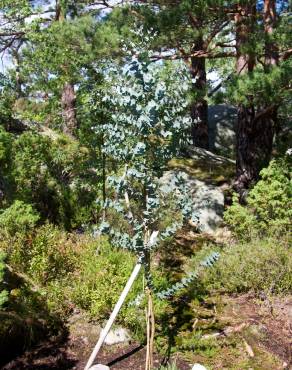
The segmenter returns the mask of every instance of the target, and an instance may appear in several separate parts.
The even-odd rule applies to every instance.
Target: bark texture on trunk
[[[237,140],[236,157],[236,179],[234,187],[242,197],[245,194],[247,189],[259,178],[259,173],[262,168],[268,165],[272,151],[275,132],[275,128],[277,124],[277,105],[268,106],[264,104],[255,108],[252,95],[248,97],[249,104],[240,104],[238,108]],[[255,3],[251,3],[242,8],[235,18],[236,24],[237,60],[236,68],[239,75],[251,72],[256,64],[253,56],[244,52],[247,48],[249,38],[253,31],[254,17],[256,10]],[[274,0],[265,0],[264,7],[264,28],[266,39],[265,71],[268,72],[272,66],[276,65],[278,61],[276,46],[269,40],[274,27],[276,14]]]
[[[66,135],[74,136],[75,132],[78,127],[78,124],[76,114],[76,97],[74,89],[74,85],[70,83],[65,83],[64,87],[63,88],[61,100],[62,110],[62,114],[64,122],[63,131]]]
[[[262,133],[254,123],[256,114],[252,96],[249,96],[249,104],[239,104],[238,109],[238,114],[236,138],[236,178],[234,186],[237,191],[242,197],[252,182],[257,179],[260,166],[258,162],[261,155],[262,139]],[[255,63],[253,55],[247,52],[249,39],[253,31],[254,21],[254,15],[256,10],[254,1],[242,6],[238,5],[238,12],[235,16],[236,30],[236,48],[237,52],[236,71],[238,75],[246,74],[252,71]]]
[[[77,128],[78,128],[78,124],[76,112],[76,96],[74,88],[74,84],[71,82],[66,82],[63,87],[61,94],[61,102],[63,122],[63,132],[68,135],[74,138]],[[66,9],[65,4],[60,1],[61,0],[56,0],[55,9],[55,20],[58,22],[64,22],[66,18]],[[64,74],[69,78],[67,67],[66,64],[63,69]]]
[[[4,200],[5,196],[5,192],[4,179],[0,171],[0,204],[2,207],[2,201]]]
[[[20,65],[19,48],[21,44],[17,48],[12,51],[12,55],[13,61],[15,68],[15,90],[17,99],[22,97],[23,96],[22,87],[22,83],[23,83],[20,72]]]
[[[193,88],[195,96],[194,101],[191,106],[192,130],[192,139],[194,145],[205,149],[209,149],[208,122],[208,104],[205,98],[207,83],[206,73],[205,58],[201,58],[191,57],[191,73],[193,81]],[[204,46],[202,38],[199,38],[196,42],[193,48],[192,53],[203,49]]]
[[[236,152],[236,170],[237,174],[235,186],[237,191],[243,196],[246,191],[252,183],[258,179],[259,173],[262,168],[268,165],[272,150],[274,134],[274,112],[268,113],[266,117],[257,118],[258,116],[255,111],[253,104],[249,106],[245,105],[241,105],[238,109],[237,145]]]
[[[276,11],[276,7],[275,0],[264,0],[264,23],[266,43],[265,46],[265,65],[268,69],[272,66],[277,65],[279,60],[278,49],[276,43],[272,39],[273,34],[276,23],[277,18]]]

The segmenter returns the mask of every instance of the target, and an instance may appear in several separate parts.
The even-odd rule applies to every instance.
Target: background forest
[[[291,171],[291,83],[292,57],[291,3],[283,0],[196,0],[174,1],[0,0],[0,365],[5,369],[83,369],[100,329],[112,310],[137,261],[142,261],[144,270],[135,283],[115,324],[128,329],[132,342],[121,347],[132,350],[133,343],[144,345],[146,341],[145,310],[147,306],[147,292],[152,291],[155,316],[154,361],[148,369],[188,369],[198,361],[209,369],[283,369],[292,366],[291,348],[292,266],[291,243],[292,194]],[[111,368],[145,369],[143,348],[134,365],[114,363]],[[101,353],[106,363],[122,349],[114,346]]]

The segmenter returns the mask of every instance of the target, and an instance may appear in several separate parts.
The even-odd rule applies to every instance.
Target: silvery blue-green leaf
[[[110,224],[108,222],[104,221],[99,225],[99,231],[102,233],[108,233],[110,230]]]
[[[133,150],[133,154],[136,155],[143,155],[145,152],[146,148],[146,144],[142,142],[138,142]]]

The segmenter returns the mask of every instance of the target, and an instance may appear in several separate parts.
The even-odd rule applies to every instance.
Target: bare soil
[[[260,300],[250,295],[242,295],[235,297],[222,297],[223,304],[217,314],[219,321],[226,322],[226,327],[219,331],[212,333],[215,340],[223,345],[218,353],[213,356],[188,352],[187,354],[178,353],[171,359],[176,361],[177,367],[182,370],[191,369],[191,363],[199,362],[212,369],[240,369],[269,370],[292,369],[292,296],[270,300],[265,297]],[[2,370],[25,370],[74,369],[79,370],[83,369],[97,337],[93,335],[87,337],[83,331],[72,330],[66,337],[52,338],[31,349],[4,366]],[[113,370],[144,370],[145,352],[145,347],[133,342],[126,344],[120,344],[112,346],[104,346],[95,363],[107,364]],[[154,357],[157,368],[164,360],[162,356],[156,353]],[[232,351],[225,341],[233,339]]]

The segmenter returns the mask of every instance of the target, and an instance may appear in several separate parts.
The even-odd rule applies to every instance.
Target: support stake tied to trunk
[[[93,364],[96,357],[99,351],[117,316],[131,288],[139,273],[143,263],[138,262],[134,268],[132,273],[123,291],[120,296],[120,297],[113,310],[107,323],[103,330],[101,331],[99,339],[95,346],[85,367],[84,370],[89,370]],[[149,239],[148,247],[154,244],[158,234],[158,231],[153,231]],[[153,349],[154,330],[151,337],[152,345]],[[153,316],[152,321],[153,328],[154,326],[154,318]],[[152,311],[153,313],[153,303],[151,303]]]
[[[113,311],[106,325],[103,330],[102,330],[98,341],[92,352],[92,353],[84,369],[85,370],[89,370],[93,363],[100,349],[116,318],[132,286],[140,271],[142,265],[141,263],[137,263],[124,289],[118,301],[115,306]]]

